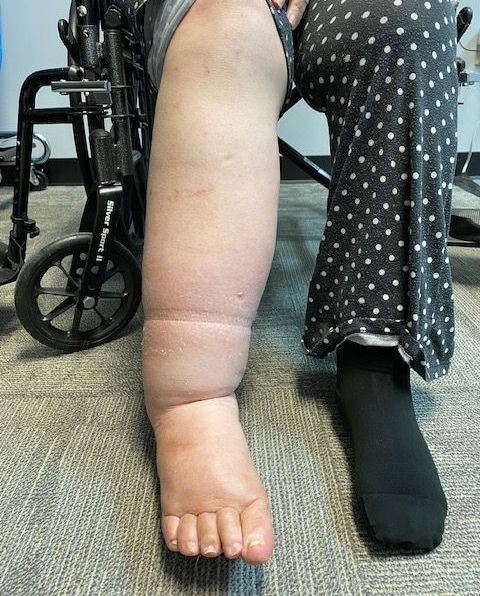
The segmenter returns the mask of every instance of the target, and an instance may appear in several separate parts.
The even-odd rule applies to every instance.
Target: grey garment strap
[[[144,27],[148,55],[147,66],[148,73],[156,89],[160,88],[159,87],[167,47],[175,31],[182,19],[196,0],[149,0],[146,4],[145,8]],[[152,47],[156,50],[150,51]]]

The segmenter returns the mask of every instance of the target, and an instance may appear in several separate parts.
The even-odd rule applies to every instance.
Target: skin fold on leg
[[[185,555],[234,556],[235,551],[249,564],[265,563],[273,549],[273,527],[267,495],[253,465],[239,420],[235,392],[246,369],[252,324],[265,287],[275,248],[279,187],[279,158],[276,125],[287,86],[287,70],[282,45],[265,0],[250,0],[240,3],[217,0],[197,0],[179,25],[168,48],[157,101],[149,176],[142,287],[145,318],[143,344],[143,374],[146,409],[155,432],[162,505],[162,529],[168,547]],[[264,543],[247,551],[247,540],[260,536]]]

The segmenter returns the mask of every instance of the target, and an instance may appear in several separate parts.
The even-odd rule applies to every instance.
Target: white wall
[[[68,18],[69,0],[0,0],[1,17],[2,17],[3,60],[0,72],[0,131],[17,130],[18,95],[23,81],[31,72],[47,68],[66,66],[66,51],[58,36],[57,23],[60,18]],[[76,157],[70,125],[37,125],[34,130],[45,135],[52,148],[52,157]],[[68,106],[68,98],[52,92],[48,89],[44,89],[38,93],[37,107]]]
[[[22,83],[26,76],[35,70],[66,65],[66,51],[58,38],[57,21],[61,18],[68,18],[69,0],[0,0],[0,5],[2,16],[3,62],[0,74],[0,130],[15,130],[17,125],[18,94]],[[315,112],[302,100],[284,115],[278,126],[279,135],[305,155],[329,155],[329,138],[325,114]],[[459,138],[458,151],[468,151],[477,122],[480,118],[480,83],[471,86],[460,89],[459,99],[466,104],[459,106],[458,134]],[[35,128],[47,137],[52,147],[52,157],[75,157],[71,127],[66,125],[46,125]],[[470,5],[474,12],[473,23],[460,42],[467,48],[476,48],[477,36],[480,26],[480,0],[461,0],[459,8]],[[38,96],[38,107],[68,105],[68,99],[45,89]],[[463,50],[459,45],[458,54],[466,60],[468,69],[475,68],[476,53]],[[480,135],[476,135],[473,151],[480,151]]]

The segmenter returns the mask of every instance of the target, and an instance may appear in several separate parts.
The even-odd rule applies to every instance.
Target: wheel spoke
[[[79,288],[79,286],[71,276],[65,269],[62,265],[60,260],[55,263],[56,266],[62,270],[72,284],[77,288]]]
[[[128,292],[124,291],[120,293],[116,292],[102,291],[100,291],[99,296],[99,298],[110,300],[115,299],[122,299],[128,296]]]
[[[62,314],[72,307],[71,306],[75,304],[75,301],[73,297],[69,296],[58,305],[51,311],[49,313],[42,317],[42,321],[49,322],[61,314]]]
[[[110,279],[115,275],[120,272],[120,268],[121,267],[117,266],[111,270],[106,271],[105,276],[104,282],[108,281]]]
[[[109,322],[95,306],[93,309],[101,319],[102,321],[102,325],[107,326]]]
[[[37,291],[37,296],[41,294],[61,296],[75,297],[75,293],[69,291],[65,288],[52,287],[46,288],[40,287]]]
[[[73,323],[71,328],[69,334],[76,333],[78,332],[81,319],[83,313],[83,309],[77,308],[75,308],[74,315]]]

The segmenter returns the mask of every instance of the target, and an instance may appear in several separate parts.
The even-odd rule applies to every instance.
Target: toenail
[[[171,540],[170,544],[172,545],[170,546],[177,547],[178,545],[178,543],[176,539],[175,540]]]
[[[204,551],[203,549],[204,554],[213,554],[217,552],[217,550],[214,546],[210,545],[206,547],[205,547]]]
[[[263,538],[257,537],[252,537],[248,540],[247,545],[247,550],[253,546],[258,545],[263,546],[261,545],[265,545],[265,542]]]
[[[187,542],[187,550],[192,553],[196,553],[197,549],[197,546],[195,542]]]
[[[242,546],[240,543],[234,543],[234,544],[230,546],[227,550],[228,557],[229,556],[235,556],[240,553]]]

